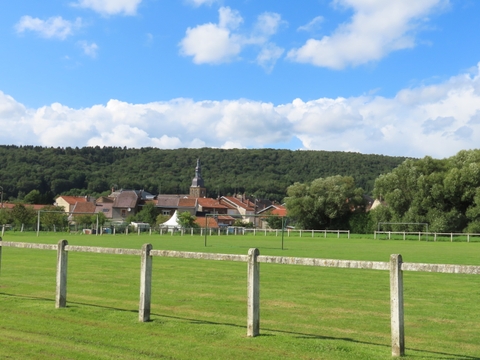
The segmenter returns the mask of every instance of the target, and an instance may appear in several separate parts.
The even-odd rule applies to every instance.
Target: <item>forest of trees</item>
[[[22,200],[34,190],[38,191],[32,201],[45,204],[52,204],[55,197],[59,195],[87,195],[96,196],[109,194],[111,187],[130,189],[143,189],[154,194],[181,194],[188,193],[194,173],[197,158],[201,159],[202,173],[209,197],[242,193],[272,200],[282,201],[286,195],[287,187],[297,182],[308,182],[316,179],[335,175],[352,176],[355,180],[355,186],[361,188],[368,194],[372,193],[375,180],[380,174],[389,173],[407,158],[344,152],[310,151],[298,151],[267,149],[235,149],[229,150],[206,148],[165,150],[154,148],[131,149],[118,147],[50,148],[34,146],[2,146],[0,148],[0,185],[4,190],[4,200],[13,201]]]
[[[391,172],[380,176],[375,182],[374,195],[384,201],[386,205],[378,208],[371,212],[373,223],[384,222],[428,223],[430,232],[461,232],[480,233],[480,150],[464,150],[447,159],[434,159],[428,156],[417,161],[407,160]],[[412,225],[411,230],[420,230],[418,226]],[[396,230],[396,226],[392,225],[389,229]]]
[[[449,158],[443,159],[434,159],[428,156],[417,160],[408,159],[390,172],[381,175],[376,179],[373,194],[376,199],[382,200],[383,204],[368,212],[364,212],[363,189],[355,187],[353,178],[348,176],[332,176],[305,183],[295,183],[287,189],[286,205],[290,219],[295,220],[297,226],[306,229],[348,229],[355,233],[371,233],[376,229],[379,222],[386,223],[381,230],[405,231],[425,231],[425,227],[419,223],[428,224],[428,231],[439,233],[461,232],[480,233],[480,150],[464,150]]]

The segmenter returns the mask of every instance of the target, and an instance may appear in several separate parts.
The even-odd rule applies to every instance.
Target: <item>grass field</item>
[[[152,303],[152,322],[138,323],[139,276],[140,258],[136,256],[81,253],[69,253],[67,309],[54,309],[56,251],[18,249],[4,247],[0,277],[0,359],[391,359],[390,336],[389,273],[385,271],[320,268],[297,266],[261,264],[261,337],[246,338],[246,264],[187,259],[153,258]],[[61,239],[67,239],[69,244],[140,249],[143,243],[152,243],[154,249],[246,254],[251,247],[259,247],[261,255],[274,255],[355,260],[389,261],[390,254],[400,253],[407,262],[442,263],[480,265],[480,243],[373,240],[372,235],[367,238],[330,235],[326,238],[297,237],[285,238],[283,251],[280,236],[211,236],[204,248],[204,238],[199,236],[181,236],[115,235],[93,236],[62,234],[23,234],[6,232],[3,240],[44,243],[56,243]],[[406,359],[480,359],[480,276],[404,272]]]

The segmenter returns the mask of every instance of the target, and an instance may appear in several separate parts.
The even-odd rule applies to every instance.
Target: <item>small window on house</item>
[[[121,210],[121,215],[122,217],[126,217],[127,213],[127,211],[125,210]]]
[[[162,213],[164,215],[170,215],[170,211],[168,210],[163,210]]]

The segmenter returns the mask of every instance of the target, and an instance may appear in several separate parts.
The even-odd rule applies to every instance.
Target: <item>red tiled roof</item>
[[[65,196],[63,195],[56,198],[61,198],[71,205],[75,205],[78,202],[87,202],[87,199],[83,196]]]
[[[275,209],[270,213],[273,215],[277,215],[282,217],[287,215],[287,210],[284,206],[278,205],[274,205]]]
[[[227,220],[235,221],[235,218],[229,215],[219,215],[217,216],[218,220],[226,221]]]
[[[272,205],[260,211],[259,214],[265,214],[276,215],[282,217],[286,216],[287,214],[287,210],[285,206],[281,205]]]
[[[51,206],[49,205],[31,204],[22,204],[25,205],[27,207],[29,207],[36,211],[41,210],[47,206]],[[4,203],[2,204],[4,209],[13,209],[13,207],[17,204],[9,203]],[[0,204],[0,208],[2,208],[2,207]]]
[[[208,228],[217,228],[219,227],[217,222],[214,218],[210,217],[197,217],[195,221],[200,227],[205,228],[207,223],[206,219],[208,219]]]
[[[195,207],[196,205],[196,198],[180,198],[178,204],[179,207]]]
[[[224,199],[229,202],[233,203],[235,206],[243,208],[249,211],[254,211],[255,209],[255,204],[248,200],[249,199],[242,200],[232,196],[225,196],[221,198]]]
[[[206,208],[219,208],[223,209],[228,208],[223,204],[221,204],[218,200],[211,198],[198,198],[198,204],[203,207]]]

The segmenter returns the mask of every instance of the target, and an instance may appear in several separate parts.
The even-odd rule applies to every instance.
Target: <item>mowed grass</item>
[[[154,257],[153,261],[152,298],[152,322],[138,323],[139,280],[140,258],[136,256],[81,253],[69,253],[67,309],[54,309],[56,251],[20,249],[4,247],[0,280],[0,359],[391,359],[390,334],[389,276],[387,271],[320,268],[300,266],[261,264],[261,337],[246,338],[246,263]],[[326,237],[285,237],[282,251],[280,236],[208,236],[206,248],[202,236],[115,235],[93,236],[62,234],[23,234],[6,232],[4,241],[55,243],[66,238],[70,244],[108,247],[139,248],[145,243],[152,243],[154,249],[246,254],[251,247],[259,247],[261,255],[274,255],[356,260],[389,261],[390,254],[400,253],[406,262],[442,263],[480,265],[480,243],[373,240],[373,236],[347,238],[343,235],[330,234]],[[406,359],[480,359],[480,276],[404,272],[405,308]]]

